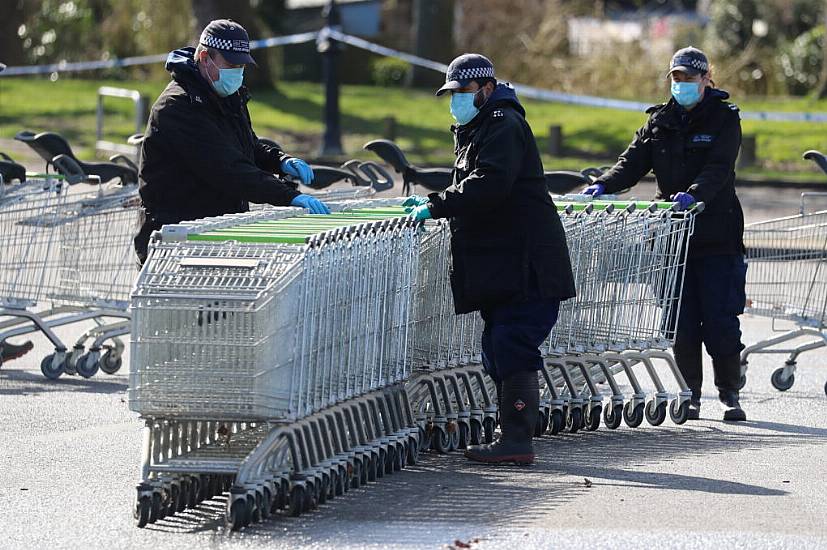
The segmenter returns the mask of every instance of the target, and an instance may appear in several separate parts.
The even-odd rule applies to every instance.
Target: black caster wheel
[[[385,454],[385,459],[382,465],[383,470],[385,475],[390,475],[394,473],[394,464],[396,460],[397,450],[395,446],[389,446]]]
[[[611,405],[605,408],[603,412],[603,422],[606,427],[613,430],[619,427],[623,419],[623,405],[618,403],[618,404]]]
[[[146,526],[149,522],[151,513],[152,499],[147,496],[143,496],[137,501],[134,515],[137,527],[142,528]]]
[[[448,430],[449,438],[449,452],[455,451],[459,448],[460,440],[460,432],[458,423],[454,423],[449,426]]]
[[[590,408],[588,414],[586,421],[585,427],[587,431],[595,431],[599,428],[601,420],[602,406],[600,405],[595,405]]]
[[[653,426],[659,426],[664,422],[667,415],[667,405],[664,401],[655,407],[655,400],[651,400],[646,404],[645,411],[645,415],[647,422]]]
[[[154,492],[151,499],[150,511],[148,521],[150,523],[154,523],[160,519],[161,519],[161,504],[162,498],[160,493]]]
[[[199,495],[201,491],[201,484],[199,478],[195,477],[190,480],[189,487],[189,496],[188,507],[192,509],[198,505],[199,501]]]
[[[42,359],[40,366],[42,374],[48,379],[55,380],[59,378],[64,372],[64,360],[55,365],[54,362],[54,358],[55,354],[50,354]]]
[[[568,411],[568,415],[566,419],[566,429],[571,433],[577,433],[583,426],[583,416],[582,409],[578,407],[570,407]]]
[[[81,355],[77,361],[75,368],[78,374],[84,378],[88,379],[94,376],[99,371],[99,363],[90,352],[86,354]]]
[[[305,510],[305,505],[307,497],[306,487],[298,485],[292,488],[290,492],[288,513],[292,517],[299,517]]]
[[[319,483],[317,492],[316,493],[316,500],[320,506],[327,502],[327,498],[330,491],[330,480],[328,476],[324,474],[321,482]]]
[[[357,489],[361,486],[362,482],[362,467],[360,461],[356,460],[349,468],[351,468],[350,482],[350,488]]]
[[[261,496],[258,490],[254,496],[248,494],[246,498],[249,512],[248,515],[248,523],[244,526],[254,523],[258,523],[262,520],[261,509]]]
[[[116,356],[112,352],[112,350],[108,350],[101,356],[99,364],[100,370],[109,375],[113,375],[119,371],[122,366],[122,358],[120,355]]]
[[[494,434],[495,422],[493,418],[488,417],[483,420],[483,440],[485,444],[493,443],[494,438]]]
[[[534,437],[541,437],[545,432],[548,426],[548,417],[546,413],[541,410],[538,415],[537,420],[535,427],[534,433]]]
[[[275,514],[285,509],[289,503],[289,486],[285,480],[276,485],[276,492],[273,497],[271,509],[271,515]]]
[[[387,451],[383,448],[380,447],[378,456],[376,459],[376,480],[381,479],[385,474],[386,461]]]
[[[187,480],[185,480],[180,483],[180,491],[177,512],[182,512],[189,506],[190,500],[191,483]]]
[[[180,499],[180,488],[176,485],[172,485],[170,488],[168,504],[166,514],[168,516],[172,516],[179,511],[177,510],[181,504]]]
[[[443,428],[435,425],[432,431],[432,448],[441,454],[447,454],[450,450],[451,438],[447,431]]]
[[[407,464],[413,466],[417,464],[419,451],[418,445],[415,441],[411,441],[408,447]]]
[[[259,512],[262,520],[269,518],[272,507],[273,496],[269,488],[265,486],[261,491],[261,501],[259,505]]]
[[[824,391],[825,391],[825,395],[827,395],[827,382],[825,382]]]
[[[306,512],[317,509],[320,503],[319,502],[321,491],[321,482],[316,482],[314,479],[312,482],[308,482],[308,489],[305,500],[305,510]]]
[[[478,445],[482,443],[482,423],[476,419],[472,419],[470,422],[470,445]]]
[[[233,531],[238,531],[248,524],[248,508],[246,499],[236,499],[231,505],[226,519],[227,521],[227,526]]]
[[[347,492],[351,486],[352,478],[352,471],[349,466],[339,466],[339,479],[341,486],[341,492],[337,494],[341,495]]]
[[[792,387],[795,381],[795,377],[794,373],[791,373],[785,378],[784,367],[774,370],[771,376],[771,383],[774,388],[780,391],[787,391]]]
[[[549,418],[549,428],[548,430],[551,435],[556,435],[560,432],[563,427],[564,423],[564,415],[561,409],[555,409],[551,411]]]
[[[470,433],[471,429],[469,424],[464,422],[458,423],[459,433],[459,440],[457,448],[462,449],[466,449],[470,442]]]
[[[685,424],[689,417],[689,409],[690,401],[684,401],[679,405],[677,399],[673,399],[670,404],[669,409],[669,415],[673,423],[677,425]]]
[[[372,454],[368,462],[367,475],[367,482],[373,482],[377,481],[378,477],[378,458]]]
[[[633,409],[631,400],[625,404],[623,411],[623,418],[629,428],[636,428],[640,426],[644,417],[644,403],[638,403]]]

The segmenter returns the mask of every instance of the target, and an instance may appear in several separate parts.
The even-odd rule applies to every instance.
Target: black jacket
[[[429,195],[429,207],[434,218],[450,218],[453,268],[450,276],[456,313],[465,313],[511,302],[535,298],[567,299],[576,295],[564,231],[555,206],[546,189],[543,167],[533,134],[525,118],[525,112],[510,85],[500,84],[475,118],[465,126],[453,126],[456,158],[452,185],[442,192]]]
[[[220,98],[199,72],[193,58],[194,48],[184,48],[171,52],[165,65],[173,78],[153,105],[140,153],[140,193],[145,211],[140,232],[134,240],[141,263],[145,260],[147,244],[151,232],[166,224],[248,210],[248,202],[288,205],[299,192],[292,186],[279,179],[281,162],[288,157],[282,151],[260,142],[253,131],[247,106],[249,98],[245,88],[225,98]]]
[[[615,165],[597,180],[605,185],[608,194],[633,186],[650,170],[654,171],[658,186],[657,199],[668,200],[675,193],[688,191],[696,200],[705,203],[705,210],[696,218],[695,231],[690,241],[689,256],[696,257],[744,253],[743,237],[744,223],[743,213],[734,188],[735,173],[734,168],[741,142],[740,118],[737,106],[723,101],[729,97],[726,92],[708,87],[700,104],[688,112],[671,98],[668,103],[651,107],[646,111],[651,115],[646,124],[637,131],[631,143]]]

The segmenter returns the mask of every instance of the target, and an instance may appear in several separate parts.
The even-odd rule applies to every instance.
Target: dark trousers
[[[480,311],[485,323],[481,341],[483,365],[487,373],[498,383],[520,371],[537,371],[543,366],[543,359],[539,348],[547,337],[557,320],[560,302],[556,299],[538,299],[508,304]]]
[[[701,343],[713,360],[715,384],[720,390],[737,390],[740,377],[740,352],[744,349],[738,316],[743,312],[745,304],[745,289],[746,265],[742,255],[728,255],[689,259],[687,264],[680,311],[678,318],[674,348],[675,360],[695,398],[700,398],[703,378]]]

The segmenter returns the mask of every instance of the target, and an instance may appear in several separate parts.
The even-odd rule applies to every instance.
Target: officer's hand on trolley
[[[405,211],[409,213],[409,217],[417,221],[422,221],[433,218],[430,210],[426,204],[422,204],[414,207],[408,206]]]
[[[596,196],[603,195],[605,190],[605,185],[597,183],[584,188],[580,193],[584,195]]]
[[[330,210],[323,202],[312,196],[305,194],[300,194],[291,201],[291,205],[309,210],[311,214],[330,214]]]
[[[688,209],[697,202],[691,194],[684,192],[678,192],[670,197],[671,200],[678,204],[679,210],[683,211]]]
[[[299,178],[303,184],[308,185],[314,180],[314,175],[311,167],[303,160],[296,158],[288,158],[281,162],[281,170],[286,174]]]
[[[428,204],[429,198],[416,195],[412,195],[407,197],[401,206],[408,207],[416,207],[421,205]]]

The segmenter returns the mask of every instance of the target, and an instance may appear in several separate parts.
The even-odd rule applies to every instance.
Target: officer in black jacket
[[[690,47],[677,51],[671,60],[669,72],[673,96],[668,103],[651,107],[647,123],[637,131],[633,140],[616,164],[583,192],[590,194],[612,193],[633,186],[650,170],[654,171],[658,186],[657,200],[675,200],[685,208],[696,202],[703,202],[706,208],[697,216],[694,233],[690,240],[685,278],[674,346],[675,359],[693,395],[690,404],[690,419],[699,417],[702,380],[702,342],[713,361],[715,381],[724,410],[724,420],[745,420],[746,416],[739,403],[741,334],[738,317],[745,306],[744,218],[734,185],[735,175],[734,168],[741,142],[740,119],[737,106],[724,101],[729,97],[727,93],[712,86],[709,62],[701,50]]]
[[[495,82],[493,64],[482,55],[466,54],[455,59],[448,68],[445,84],[436,95],[451,91],[451,111],[458,124],[453,126],[456,158],[451,186],[426,198],[410,197],[407,202],[417,219],[450,218],[453,269],[450,275],[456,314],[480,311],[485,324],[482,339],[483,360],[487,372],[497,384],[501,411],[501,438],[494,444],[468,447],[465,455],[471,460],[489,463],[531,463],[534,459],[532,440],[539,409],[538,369],[543,365],[539,348],[556,322],[560,301],[576,295],[565,236],[556,208],[546,190],[543,168],[535,140],[512,86]]]
[[[312,170],[305,162],[259,140],[253,131],[247,105],[250,96],[242,85],[244,66],[256,63],[250,55],[249,37],[242,26],[231,20],[211,21],[201,34],[198,47],[177,49],[169,54],[166,65],[173,78],[153,106],[140,153],[140,193],[143,204],[142,225],[134,241],[141,264],[146,260],[148,242],[152,232],[164,225],[206,217],[248,211],[248,202],[298,206],[316,213],[329,213],[327,207],[315,198],[302,194],[277,176],[292,175],[309,185],[313,178]]]

